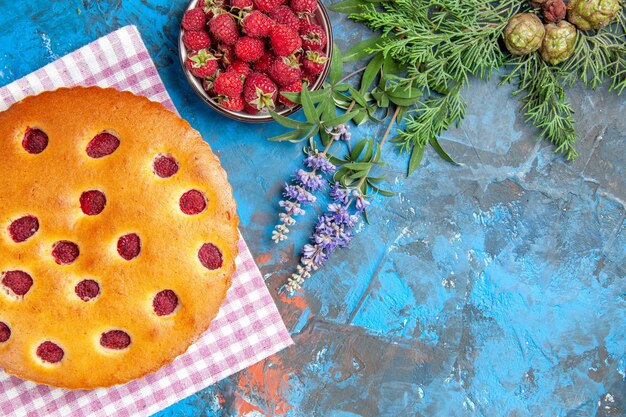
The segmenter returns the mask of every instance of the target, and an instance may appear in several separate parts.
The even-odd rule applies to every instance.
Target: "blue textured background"
[[[190,90],[178,64],[176,40],[185,1],[163,0],[93,1],[0,1],[0,85],[4,85],[125,24],[136,24],[180,113],[212,144],[229,174],[239,206],[242,229],[297,345],[160,412],[157,416],[339,416],[626,416],[626,239],[624,229],[626,190],[626,101],[603,89],[571,91],[581,136],[578,161],[567,165],[546,143],[535,141],[536,130],[524,124],[509,88],[496,88],[497,80],[473,82],[467,94],[469,115],[460,128],[445,133],[441,142],[465,166],[453,168],[429,151],[420,170],[409,179],[404,176],[405,158],[386,145],[388,184],[398,195],[373,206],[370,226],[362,226],[350,249],[337,254],[327,268],[306,284],[303,295],[282,299],[276,291],[290,273],[312,223],[299,224],[287,244],[275,247],[268,238],[275,220],[280,187],[298,165],[301,154],[298,145],[269,143],[264,139],[283,131],[276,124],[246,125],[224,119],[206,107]],[[337,43],[344,48],[369,35],[367,30],[332,13]],[[355,135],[381,135],[382,126],[361,127]]]

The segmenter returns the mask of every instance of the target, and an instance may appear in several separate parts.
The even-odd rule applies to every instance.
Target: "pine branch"
[[[433,95],[421,103],[407,118],[404,129],[399,131],[398,136],[392,141],[400,147],[401,151],[406,152],[411,151],[415,145],[419,148],[425,147],[432,139],[438,137],[443,131],[448,129],[452,125],[463,119],[465,115],[466,105],[460,93],[459,88],[455,88],[444,95]]]
[[[593,35],[583,32],[579,33],[574,54],[565,64],[563,69],[564,81],[571,86],[575,81],[580,80],[586,85],[594,89],[600,85],[606,76],[612,80],[612,88],[621,92],[626,86],[626,47],[623,34],[612,32],[610,28]]]
[[[562,86],[560,80],[564,79],[564,74],[562,70],[548,64],[540,58],[539,54],[532,54],[525,57],[512,59],[510,63],[515,66],[511,73],[502,82],[514,82],[518,88],[512,95],[523,94],[522,99],[524,104],[522,109],[526,117],[526,121],[531,123],[540,129],[540,137],[544,137],[556,146],[555,152],[563,153],[569,161],[575,159],[578,155],[573,145],[577,139],[577,134],[574,128],[575,120],[573,116],[574,112]]]

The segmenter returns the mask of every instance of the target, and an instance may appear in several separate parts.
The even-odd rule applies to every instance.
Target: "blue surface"
[[[300,163],[301,151],[299,145],[270,143],[264,139],[283,131],[274,124],[248,125],[226,120],[206,107],[190,90],[178,65],[176,38],[185,2],[164,0],[16,2],[0,0],[0,84],[4,85],[125,24],[136,24],[180,113],[212,144],[229,174],[239,206],[242,229],[297,345],[160,412],[158,416],[456,416],[626,416],[626,240],[624,228],[626,192],[626,102],[603,89],[571,91],[581,136],[578,161],[569,165],[553,154],[550,145],[535,141],[536,131],[523,123],[517,112],[519,105],[506,88],[496,88],[497,80],[474,82],[468,93],[468,116],[460,128],[445,133],[441,143],[465,166],[454,168],[428,152],[422,168],[408,180],[404,175],[405,158],[386,146],[388,185],[400,194],[372,207],[370,226],[362,226],[350,249],[337,254],[327,268],[306,284],[303,295],[288,299],[279,297],[276,290],[290,274],[312,223],[297,224],[293,241],[277,247],[268,239],[275,220],[280,186]],[[339,46],[352,45],[369,32],[334,13],[332,17]],[[380,137],[383,126],[365,126],[352,136],[371,134]]]

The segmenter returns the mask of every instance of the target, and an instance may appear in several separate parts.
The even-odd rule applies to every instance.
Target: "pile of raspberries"
[[[185,12],[182,20],[183,42],[188,51],[185,67],[195,76],[202,80],[203,88],[225,109],[255,114],[265,108],[274,109],[278,102],[290,107],[296,104],[279,93],[286,92],[300,92],[305,81],[311,86],[322,73],[328,59],[325,52],[328,40],[322,27],[314,22],[314,13],[318,6],[317,0],[199,0],[196,7]]]

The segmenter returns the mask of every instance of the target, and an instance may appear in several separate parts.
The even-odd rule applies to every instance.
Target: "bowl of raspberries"
[[[286,117],[301,107],[280,93],[287,92],[300,92],[306,85],[311,92],[321,87],[329,71],[332,52],[332,31],[326,8],[316,0],[192,0],[183,16],[179,40],[180,59],[186,77],[195,92],[214,109],[225,116],[241,121],[256,122],[271,121],[270,109]]]

